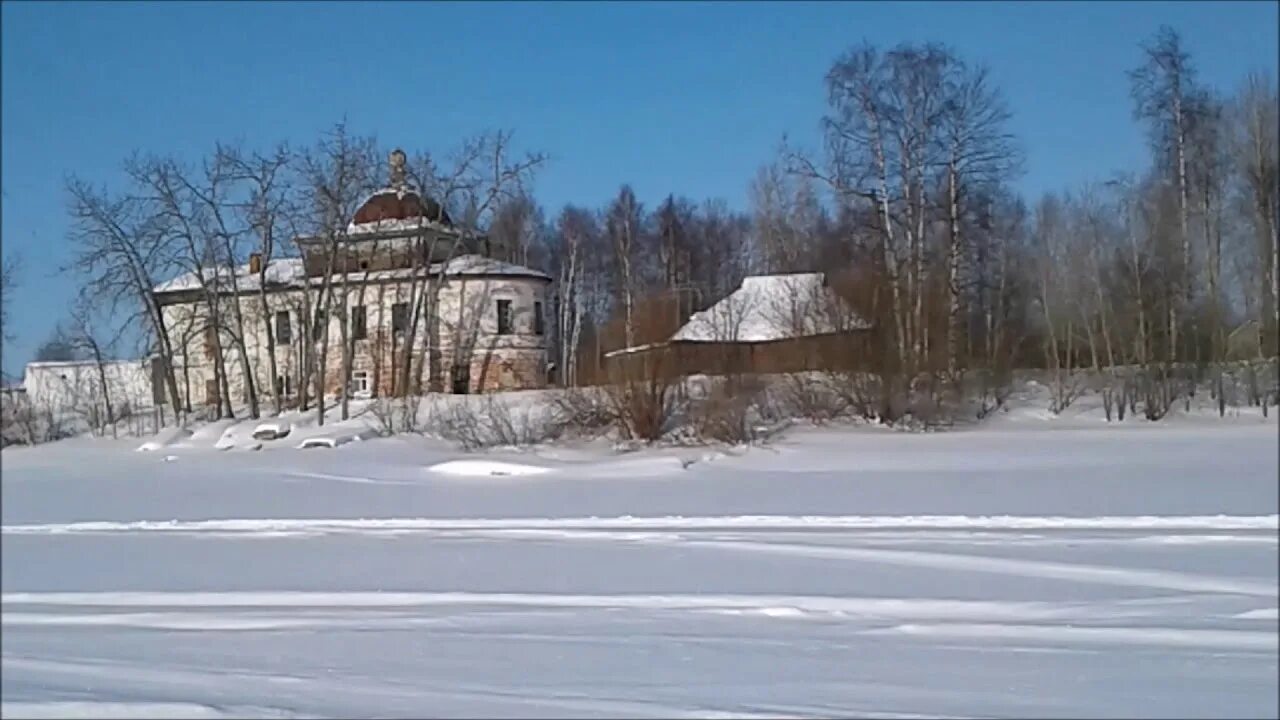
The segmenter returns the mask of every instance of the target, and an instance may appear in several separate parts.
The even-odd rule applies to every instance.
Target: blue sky
[[[538,179],[536,197],[552,212],[567,201],[598,206],[629,181],[643,201],[653,204],[670,191],[745,207],[748,183],[786,132],[800,144],[814,145],[824,105],[822,74],[843,50],[864,38],[884,47],[905,41],[941,41],[989,67],[1015,113],[1013,127],[1028,153],[1027,171],[1018,186],[1029,195],[1070,186],[1146,162],[1143,135],[1132,119],[1125,71],[1138,61],[1138,44],[1164,22],[1181,31],[1205,82],[1233,89],[1249,69],[1277,70],[1279,16],[1276,2],[782,3],[248,3],[5,3],[2,7],[2,252],[22,254],[25,270],[11,313],[17,341],[4,349],[4,369],[17,371],[70,305],[75,282],[55,273],[67,257],[64,176],[71,171],[96,183],[119,183],[119,162],[134,149],[194,157],[222,138],[267,145],[282,139],[304,144],[344,115],[357,132],[377,134],[384,144],[444,151],[465,136],[489,128],[515,128],[517,143],[549,153],[552,161]]]

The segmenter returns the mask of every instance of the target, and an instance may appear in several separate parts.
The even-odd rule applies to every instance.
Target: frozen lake
[[[705,717],[1277,716],[1277,432],[1273,422],[1053,430],[1007,427],[913,435],[870,429],[797,430],[773,446],[732,453],[688,449],[613,455],[595,447],[469,456],[420,438],[376,440],[316,450],[215,451],[195,441],[149,453],[133,452],[138,442],[73,440],[3,454],[3,700],[5,716],[602,716]]]

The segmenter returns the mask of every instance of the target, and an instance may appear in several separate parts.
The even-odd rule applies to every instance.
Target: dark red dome
[[[448,216],[434,200],[423,198],[411,190],[399,191],[389,189],[373,194],[356,212],[352,222],[357,225],[372,223],[413,219],[421,217],[448,225],[452,224]]]

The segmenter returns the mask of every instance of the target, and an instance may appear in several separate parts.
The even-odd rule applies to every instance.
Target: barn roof
[[[747,276],[737,290],[705,310],[694,314],[671,338],[671,342],[766,342],[833,333],[870,327],[859,317],[827,286],[823,273],[790,274]]]

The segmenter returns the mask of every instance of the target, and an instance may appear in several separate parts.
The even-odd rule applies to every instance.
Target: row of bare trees
[[[290,383],[303,410],[314,404],[321,424],[326,414],[325,387],[334,374],[329,364],[337,357],[341,416],[347,418],[354,340],[349,324],[351,266],[345,260],[349,226],[358,207],[370,194],[387,186],[387,158],[374,137],[356,136],[341,122],[311,146],[296,148],[282,143],[264,152],[220,143],[205,157],[190,163],[171,157],[134,154],[123,164],[126,182],[120,189],[97,188],[72,176],[68,181],[74,254],[68,269],[82,282],[86,296],[117,312],[119,326],[143,328],[150,353],[159,358],[168,404],[183,416],[192,411],[190,387],[182,376],[187,364],[178,357],[187,341],[202,336],[212,361],[220,416],[234,415],[231,376],[242,382],[247,415],[258,418],[267,399],[276,413],[283,409],[285,389],[278,381],[281,365],[267,289],[277,261],[300,254],[294,238],[305,236],[317,241],[324,266],[319,284],[292,295],[296,316],[308,320],[296,341],[300,370]],[[425,219],[417,245],[433,244],[413,254],[410,324],[393,368],[401,393],[422,392],[417,383],[424,366],[431,368],[427,390],[441,390],[439,323],[433,322],[440,278],[426,278],[427,263],[477,249],[478,240],[516,200],[527,197],[527,186],[545,156],[513,152],[511,132],[498,130],[468,139],[449,155],[438,158],[423,150],[406,155],[400,181],[436,201],[439,217]],[[152,288],[162,281],[184,274],[194,280],[189,288],[201,310],[188,327],[173,328]],[[258,257],[255,301],[229,301],[242,295],[244,275],[227,269],[244,265],[252,254]],[[448,214],[461,240],[444,248],[426,226]],[[268,382],[262,382],[252,365],[251,343],[265,349]],[[330,317],[338,319],[336,338],[329,331]]]
[[[1274,357],[1277,343],[1277,225],[1280,221],[1275,81],[1254,73],[1229,95],[1202,85],[1177,33],[1164,27],[1140,47],[1141,61],[1130,73],[1135,116],[1149,132],[1152,153],[1149,167],[1122,173],[1099,167],[1099,181],[1027,203],[1010,188],[1024,161],[1009,127],[1011,110],[986,70],[941,45],[857,46],[838,59],[826,76],[828,103],[822,151],[808,152],[784,144],[777,161],[761,169],[752,183],[748,214],[670,197],[653,209],[642,206],[628,186],[599,210],[567,206],[553,222],[536,227],[540,212],[523,207],[508,237],[511,247],[526,247],[540,231],[544,250],[519,257],[544,257],[558,280],[558,361],[566,385],[597,383],[602,353],[665,339],[685,318],[728,294],[746,274],[821,270],[859,285],[857,309],[880,329],[872,360],[889,386],[881,411],[890,418],[918,405],[920,388],[928,394],[973,372],[1003,378],[1015,367],[1050,369],[1065,405],[1067,380],[1077,368],[1118,376],[1125,367],[1172,377],[1176,368]],[[651,313],[669,313],[673,323],[650,323]]]

